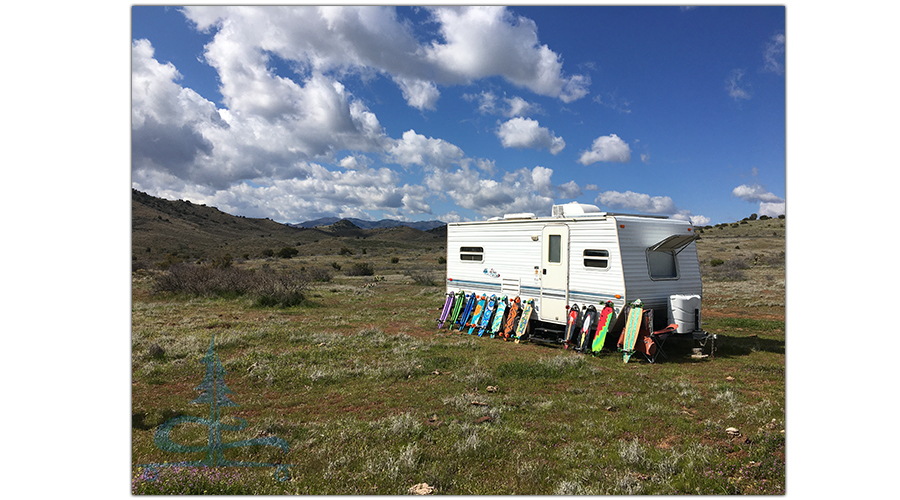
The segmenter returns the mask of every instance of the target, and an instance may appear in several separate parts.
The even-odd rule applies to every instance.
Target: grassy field
[[[252,296],[199,296],[153,292],[162,269],[137,269],[132,276],[132,491],[136,493],[309,494],[405,494],[416,484],[427,483],[435,494],[467,495],[646,494],[783,494],[785,490],[785,415],[784,221],[777,219],[704,230],[698,248],[704,276],[704,329],[719,336],[713,357],[693,360],[689,345],[667,344],[668,362],[655,364],[632,360],[627,366],[616,352],[590,356],[527,342],[518,344],[435,329],[443,299],[443,249],[438,247],[325,255],[241,260],[234,267],[272,272],[294,269],[331,269],[333,279],[307,287],[303,303],[290,307],[261,307]],[[205,453],[165,453],[153,444],[157,426],[177,415],[208,417],[209,406],[192,404],[207,367],[201,361],[213,337],[234,406],[221,409],[223,425],[246,420],[246,429],[222,432],[223,442],[275,436],[290,444],[288,453],[264,445],[225,450],[228,460],[289,464],[289,481],[275,481],[272,468],[162,468],[154,482],[138,464],[200,460]],[[173,442],[204,447],[209,437],[206,425],[184,424],[172,429]],[[359,261],[372,264],[375,276],[348,276],[343,272]]]

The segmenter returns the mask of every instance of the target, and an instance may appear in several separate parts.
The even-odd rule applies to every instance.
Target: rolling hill
[[[343,248],[358,250],[433,248],[444,245],[447,233],[439,228],[428,231],[403,226],[372,229],[362,229],[349,220],[339,220],[327,226],[308,228],[286,225],[267,219],[257,219],[231,215],[214,208],[181,200],[175,201],[161,199],[132,189],[132,254],[135,261],[160,261],[170,253],[182,259],[213,259],[227,254],[235,258],[257,258],[286,247],[296,248],[300,255],[321,255],[336,254]]]

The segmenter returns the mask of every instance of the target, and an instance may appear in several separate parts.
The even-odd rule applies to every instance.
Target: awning
[[[689,235],[672,235],[649,247],[648,246],[648,251],[672,251],[676,254],[685,248],[689,244],[698,238],[699,234],[691,234]]]

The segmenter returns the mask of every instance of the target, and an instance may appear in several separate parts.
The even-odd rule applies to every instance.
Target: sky
[[[155,196],[211,205],[232,214],[292,223],[328,216],[379,219],[465,221],[521,212],[550,215],[552,205],[575,201],[595,205],[604,211],[663,215],[704,225],[736,221],[753,214],[775,216],[785,213],[786,145],[786,18],[784,6],[652,7],[575,6],[571,7],[428,7],[181,7],[133,6],[131,12],[131,187]]]

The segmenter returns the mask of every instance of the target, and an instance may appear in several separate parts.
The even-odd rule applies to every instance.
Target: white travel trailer
[[[654,328],[663,328],[671,316],[671,297],[688,296],[693,304],[689,321],[679,321],[679,334],[700,330],[699,307],[702,285],[695,239],[699,236],[690,222],[655,216],[632,215],[601,212],[597,206],[572,203],[553,206],[552,217],[537,217],[533,214],[510,214],[485,221],[450,223],[447,229],[447,291],[514,297],[534,300],[535,312],[532,318],[551,325],[565,325],[568,305],[597,306],[611,300],[619,319],[610,331],[617,332],[624,323],[624,315],[619,314],[627,303],[640,299],[646,308],[654,309]]]

